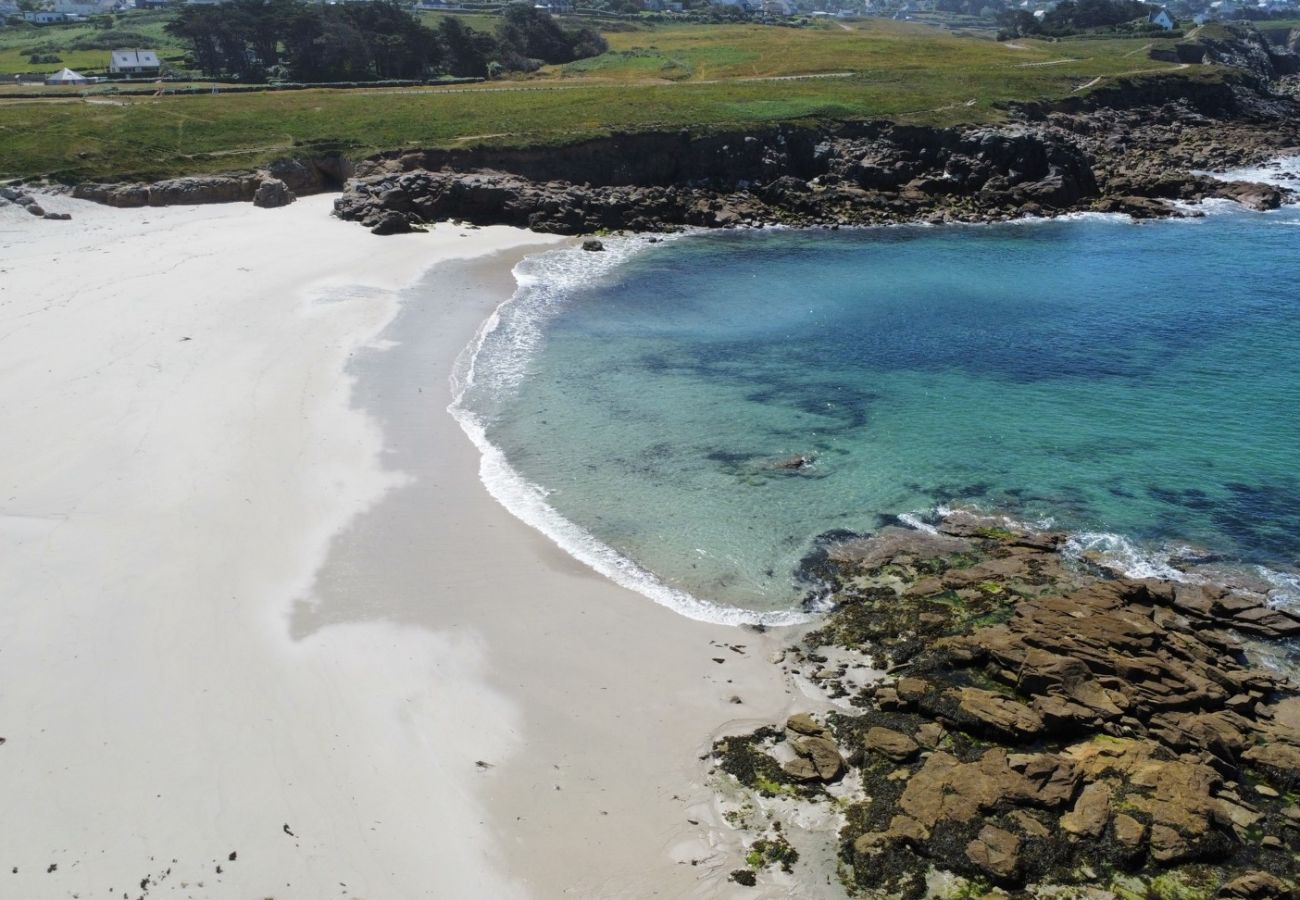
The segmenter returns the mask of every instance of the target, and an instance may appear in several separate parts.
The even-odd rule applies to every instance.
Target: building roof
[[[120,67],[160,67],[160,63],[156,52],[148,50],[128,50],[116,49],[111,52],[111,64]]]
[[[57,73],[46,77],[45,84],[60,83],[78,83],[90,80],[85,76],[75,71],[65,67]]]

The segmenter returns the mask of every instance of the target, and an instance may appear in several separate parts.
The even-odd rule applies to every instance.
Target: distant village
[[[535,0],[535,8],[552,14],[628,17],[638,15],[789,22],[834,18],[878,17],[943,23],[946,19],[957,24],[985,23],[995,25],[1017,16],[1022,23],[1051,22],[1057,9],[1075,0],[620,0],[622,7],[576,4],[571,0]],[[221,5],[226,0],[0,0],[0,28],[40,28],[90,22],[139,10]],[[1140,17],[1124,26],[1154,32],[1190,28],[1214,22],[1300,18],[1300,0],[1173,0],[1166,5],[1133,6],[1145,12],[1145,24]],[[42,77],[45,85],[81,85],[116,79],[156,79],[168,75],[167,66],[155,50],[138,48],[104,50],[104,64],[88,75],[66,67]],[[411,0],[410,9],[449,12],[493,12],[500,4],[472,3],[468,0]],[[368,2],[364,0],[319,0],[326,4]]]
[[[705,7],[761,16],[858,17],[885,17],[899,19],[958,10],[968,11],[991,19],[1008,9],[1022,9],[1041,16],[1060,5],[1061,0],[983,0],[979,6],[958,0],[638,0],[641,10],[665,14],[685,13]],[[84,22],[104,14],[187,5],[219,5],[226,0],[41,0],[0,0],[0,27],[22,23],[40,26]],[[1177,0],[1164,6],[1153,7],[1153,15],[1164,9],[1173,28],[1178,20],[1195,20],[1196,25],[1211,21],[1228,21],[1300,15],[1300,0]],[[435,10],[471,12],[481,10],[485,4],[463,5],[455,0],[415,0],[413,7]],[[584,4],[566,0],[538,0],[536,7],[557,14],[584,12]],[[362,0],[342,0],[342,2],[366,2]]]
[[[858,16],[900,18],[915,14],[939,13],[970,4],[962,4],[949,0],[763,0],[639,0],[640,9],[651,12],[682,13],[703,7],[728,8],[752,14],[848,18]],[[0,26],[18,21],[34,25],[50,25],[88,21],[96,16],[139,9],[155,9],[186,5],[220,5],[224,0],[46,0],[0,0]],[[1157,9],[1166,9],[1171,19],[1196,19],[1198,24],[1207,21],[1228,21],[1300,14],[1300,0],[1175,0]],[[1062,0],[987,0],[981,8],[990,18],[1009,8],[1020,8],[1043,14],[1059,6]],[[410,5],[420,8],[450,11],[477,11],[492,4],[473,3],[464,5],[454,0],[417,0]],[[572,0],[538,0],[536,7],[557,14],[582,12],[585,6]],[[346,2],[365,2],[361,0],[342,0]]]

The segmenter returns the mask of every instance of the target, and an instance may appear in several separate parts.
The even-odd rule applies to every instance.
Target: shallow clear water
[[[1300,208],[1262,215],[1221,208],[1203,220],[1141,224],[1101,217],[993,226],[702,234],[659,243],[631,239],[603,255],[564,250],[524,264],[519,295],[487,330],[469,368],[460,413],[489,455],[484,474],[496,494],[579,556],[653,595],[703,618],[745,618],[706,604],[762,611],[789,610],[802,594],[793,572],[817,535],[833,529],[870,530],[890,517],[949,504],[973,505],[1082,532],[1120,534],[1141,546],[1188,542],[1250,562],[1291,569],[1300,561]],[[799,469],[779,467],[798,455],[812,461]]]

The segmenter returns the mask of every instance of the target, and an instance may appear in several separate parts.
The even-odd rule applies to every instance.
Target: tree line
[[[455,17],[444,18],[432,29],[392,0],[331,4],[311,3],[300,0],[233,0],[224,4],[185,6],[165,30],[187,45],[194,65],[208,77],[233,77],[248,81],[285,80],[308,82],[423,79],[437,76],[484,77],[506,71],[532,71],[544,64],[564,63],[600,54],[608,48],[602,36],[591,28],[565,29],[548,14],[525,3],[507,5],[493,34],[474,30]]]
[[[1001,29],[999,39],[1040,35],[1053,36],[1067,36],[1093,30],[1113,29],[1139,20],[1144,26],[1147,15],[1156,8],[1138,0],[1064,0],[1040,19],[1022,9],[1007,10],[998,18]]]

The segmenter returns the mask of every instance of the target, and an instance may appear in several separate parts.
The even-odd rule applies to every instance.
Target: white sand
[[[270,211],[238,206],[117,211],[54,197],[45,206],[74,213],[73,222],[42,222],[13,207],[0,209],[0,730],[0,897],[437,898],[759,896],[721,881],[737,858],[708,848],[722,834],[686,822],[710,815],[698,759],[714,729],[739,713],[772,720],[786,708],[778,671],[765,660],[778,639],[689,621],[594,576],[494,504],[476,479],[477,454],[445,410],[451,361],[509,287],[511,261],[553,239],[502,228],[377,238],[327,216],[329,197]],[[440,267],[399,318],[400,290],[436,262],[499,252],[486,265]],[[746,654],[717,649],[711,642],[746,643]]]

